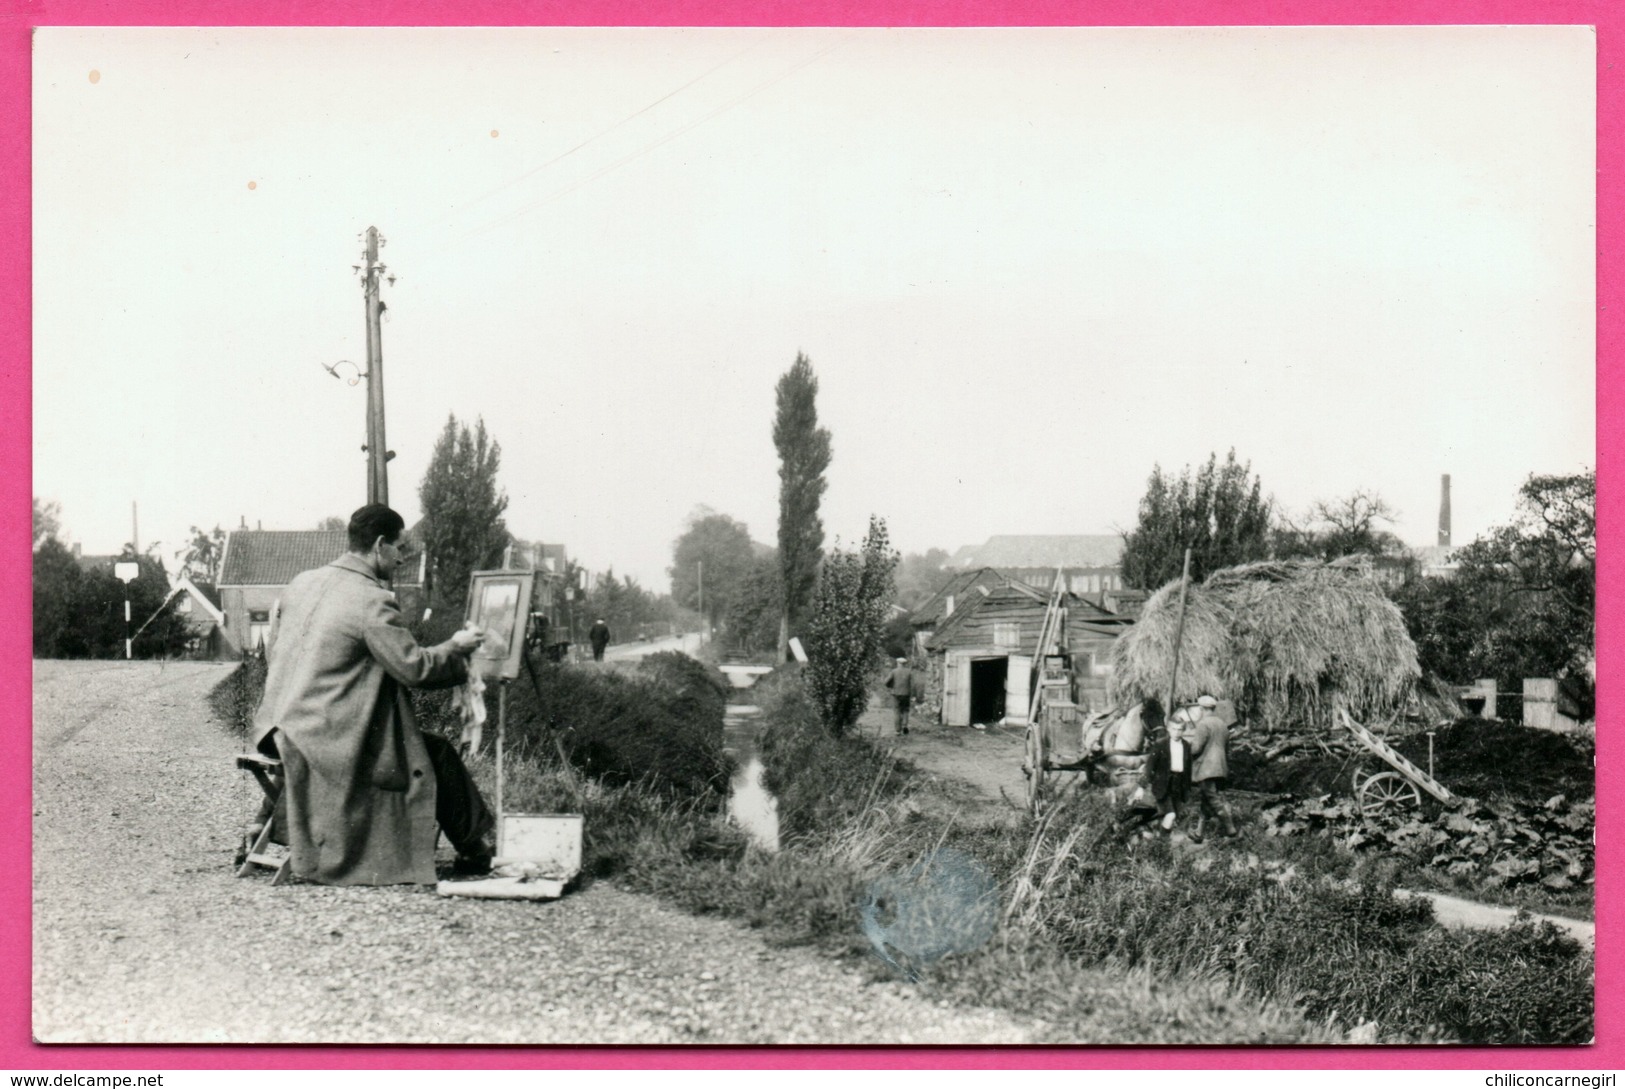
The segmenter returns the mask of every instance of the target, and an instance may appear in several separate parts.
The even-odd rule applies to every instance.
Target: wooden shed
[[[1019,581],[1003,578],[967,583],[952,612],[938,619],[928,615],[917,622],[926,659],[927,689],[919,710],[949,726],[989,723],[1024,724],[1028,712],[1037,646],[1050,596]],[[1104,706],[1111,667],[1111,645],[1134,621],[1076,595],[1068,594],[1063,597],[1063,615],[1059,644],[1071,658],[1077,682],[1075,697],[1082,706]]]

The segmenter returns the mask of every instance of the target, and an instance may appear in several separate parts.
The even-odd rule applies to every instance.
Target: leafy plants
[[[882,640],[887,608],[894,596],[894,573],[900,557],[890,546],[885,520],[871,515],[868,532],[859,551],[832,549],[820,572],[807,629],[809,659],[806,670],[807,686],[827,728],[838,738],[855,722],[868,704],[870,682],[881,663]]]

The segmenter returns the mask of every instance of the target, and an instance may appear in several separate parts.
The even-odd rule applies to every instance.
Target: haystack
[[[1340,704],[1358,719],[1381,717],[1402,710],[1421,677],[1416,651],[1401,614],[1371,577],[1369,562],[1362,557],[1335,561],[1269,561],[1224,569],[1189,587],[1175,699],[1188,702],[1205,693],[1236,700],[1238,711],[1262,729],[1330,725],[1333,709]],[[1177,580],[1161,588],[1147,602],[1138,621],[1114,646],[1111,696],[1119,704],[1155,695],[1166,700],[1179,615],[1180,586]]]

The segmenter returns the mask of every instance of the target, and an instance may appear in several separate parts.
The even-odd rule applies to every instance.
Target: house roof
[[[955,568],[984,567],[1001,568],[1082,568],[1111,567],[1119,564],[1123,548],[1123,538],[1115,533],[1089,535],[998,535],[990,537],[983,545],[961,547],[948,562],[947,566]]]
[[[991,568],[979,568],[974,570],[961,572],[953,576],[926,601],[912,611],[913,623],[918,626],[935,623],[942,619],[947,598],[952,596],[960,600],[973,586],[982,585],[990,588],[1009,584],[1012,580]]]
[[[195,581],[185,574],[178,575],[175,584],[179,588],[183,583],[194,596],[204,601],[210,606],[217,610],[222,608],[222,602],[218,591],[211,583]]]
[[[121,555],[101,555],[79,554],[75,553],[74,558],[83,571],[91,571],[111,568],[117,562],[121,559]]]
[[[218,600],[213,599],[207,590],[182,574],[166,599],[165,606],[171,600],[183,593],[187,593],[204,608],[217,624],[225,625],[225,617],[220,608]]]
[[[285,586],[300,572],[324,566],[348,550],[348,539],[345,531],[305,530],[289,531],[235,530],[227,535],[217,586]],[[422,551],[410,547],[393,580],[396,587],[421,585],[423,576]]]
[[[349,549],[345,531],[310,530],[288,531],[236,530],[227,535],[218,586],[284,586],[299,573],[326,565]]]
[[[951,636],[985,605],[991,603],[1027,602],[1037,606],[1040,612],[1048,609],[1048,598],[1022,583],[1012,580],[1009,584],[995,588],[979,587],[983,592],[976,594],[963,608],[956,608],[953,614],[933,634],[926,644],[928,649],[935,649],[946,645]],[[1067,595],[1068,606],[1075,600],[1071,595]]]

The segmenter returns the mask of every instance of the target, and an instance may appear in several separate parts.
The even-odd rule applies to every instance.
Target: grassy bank
[[[600,672],[567,669],[538,704],[535,735],[507,765],[510,808],[586,815],[586,882],[608,879],[694,912],[736,919],[776,945],[804,945],[860,965],[877,981],[897,977],[864,934],[863,906],[877,907],[926,994],[938,1000],[1000,1007],[1042,1022],[1049,1040],[1109,1043],[1371,1042],[1578,1043],[1592,1035],[1591,956],[1550,928],[1525,925],[1501,932],[1446,932],[1432,925],[1428,903],[1393,898],[1390,878],[1317,837],[1265,840],[1261,834],[1188,852],[1164,840],[1125,840],[1105,833],[1113,814],[1097,794],[1071,798],[1015,828],[968,826],[923,801],[931,787],[911,769],[861,738],[830,739],[795,678],[778,678],[758,693],[763,723],[762,754],[769,785],[779,797],[784,850],[764,854],[722,819],[724,782],[688,729],[610,730],[589,712],[599,707],[612,722],[633,715]],[[912,889],[930,893],[922,877],[948,849],[972,861],[997,890],[997,922],[981,947],[932,960],[906,948]],[[632,776],[616,770],[656,758],[666,736],[697,759],[698,774]],[[589,760],[561,738],[566,729],[598,738],[630,736],[644,756]],[[229,715],[250,701],[236,675],[217,691],[217,709]],[[702,684],[690,666],[668,662],[661,689]],[[720,711],[698,690],[687,693],[695,724]],[[489,759],[474,760],[475,775],[490,781]]]

